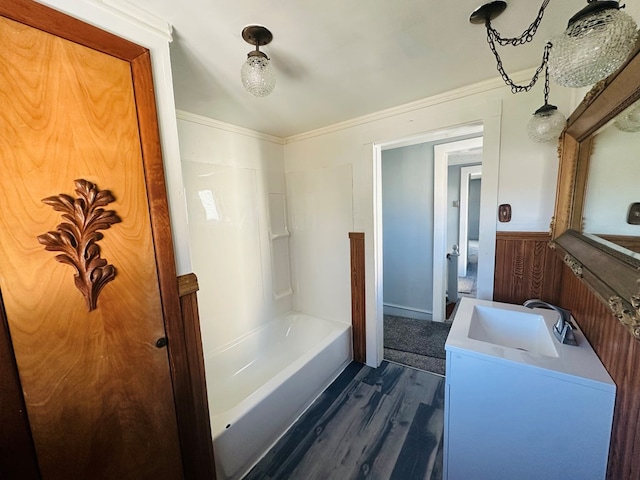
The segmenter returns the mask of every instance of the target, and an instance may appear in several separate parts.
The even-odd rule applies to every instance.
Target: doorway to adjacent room
[[[479,205],[479,191],[476,199],[474,185],[469,168],[475,173],[482,161],[482,126],[475,126],[470,130],[447,131],[445,136],[422,137],[415,143],[391,145],[381,153],[382,260],[383,266],[383,316],[384,358],[444,375],[444,344],[448,331],[445,309],[448,299],[458,299],[458,282],[463,287],[476,269],[471,265],[468,276],[447,284],[448,277],[458,278],[458,266],[450,260],[457,258],[458,246],[464,236],[464,257],[477,265]]]

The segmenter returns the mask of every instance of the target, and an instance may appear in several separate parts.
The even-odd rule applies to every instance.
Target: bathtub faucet
[[[538,299],[528,299],[523,305],[529,308],[544,308],[553,310],[558,313],[559,317],[553,328],[554,337],[562,344],[577,345],[577,341],[574,334],[570,318],[571,318],[571,312],[567,310]]]

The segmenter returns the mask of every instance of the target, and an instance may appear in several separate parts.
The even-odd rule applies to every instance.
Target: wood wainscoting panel
[[[0,153],[4,172],[0,179],[0,288],[40,469],[44,479],[92,478],[182,479],[183,470],[164,321],[180,315],[175,272],[170,278],[170,287],[158,277],[168,278],[165,269],[176,272],[171,249],[161,242],[172,242],[166,214],[165,226],[152,225],[151,214],[159,209],[145,182],[153,182],[153,172],[162,172],[161,158],[154,164],[144,154],[131,63],[2,16],[0,20],[0,65],[0,78],[7,101],[0,112]],[[83,178],[112,193],[116,200],[107,207],[116,211],[122,221],[105,230],[100,240],[101,256],[115,266],[117,276],[102,289],[95,310],[89,312],[83,297],[74,284],[74,267],[61,263],[37,241],[39,235],[57,229],[62,216],[41,200],[63,193],[75,198],[74,180]],[[166,204],[166,191],[158,201]],[[156,258],[157,251],[166,253],[161,259]]]
[[[607,475],[607,480],[631,480],[640,478],[640,375],[638,371],[640,364],[640,342],[633,337],[611,312],[567,266],[563,266],[564,272],[559,305],[570,310],[593,348],[617,386],[616,400]]]
[[[494,300],[507,303],[520,304],[529,299],[538,298],[553,303],[558,301],[562,276],[562,261],[558,256],[549,246],[550,234],[535,232],[497,232],[494,286]]]
[[[356,232],[350,232],[351,278],[352,325],[353,353],[355,362],[366,363],[366,329],[365,288],[365,240],[364,233]]]

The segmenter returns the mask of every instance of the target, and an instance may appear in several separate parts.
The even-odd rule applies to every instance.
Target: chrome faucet
[[[559,317],[553,328],[554,335],[561,344],[576,345],[578,344],[573,331],[574,328],[571,322],[571,312],[567,310],[538,299],[529,299],[523,303],[523,306],[530,308],[544,308],[553,310],[558,313]]]

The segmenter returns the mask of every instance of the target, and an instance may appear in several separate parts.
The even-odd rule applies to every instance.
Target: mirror
[[[582,214],[582,233],[593,235],[598,239],[616,245],[626,253],[640,258],[640,189],[637,184],[640,177],[640,102],[636,101],[595,133],[593,138],[586,181],[584,206]]]
[[[619,127],[628,121],[640,116],[640,111],[634,111],[640,101],[640,48],[636,48],[625,65],[617,72],[595,85],[568,120],[566,128],[561,137],[559,147],[560,161],[555,212],[552,224],[552,245],[576,275],[582,278],[636,338],[640,339],[640,253],[640,226],[632,222],[640,222],[640,191],[637,180],[640,176],[640,132],[622,132]]]

